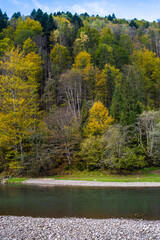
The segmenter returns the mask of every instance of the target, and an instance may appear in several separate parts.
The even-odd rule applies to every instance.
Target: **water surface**
[[[62,187],[58,186],[54,187],[41,187],[39,186],[7,184],[8,185],[0,185],[0,215],[30,216],[35,217],[54,217],[58,218],[65,217],[75,217],[98,218],[131,218],[154,219],[160,219],[160,188],[120,188],[74,187]]]

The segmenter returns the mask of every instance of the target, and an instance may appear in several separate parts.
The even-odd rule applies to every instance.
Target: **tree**
[[[70,63],[70,59],[69,52],[65,46],[59,45],[58,43],[52,48],[54,49],[52,49],[50,54],[53,66],[53,71],[55,74],[59,74],[63,72],[63,71],[67,69]]]
[[[105,44],[111,45],[116,43],[116,41],[114,35],[111,30],[112,29],[106,28],[104,28],[101,30],[100,43]]]
[[[130,63],[129,55],[127,50],[124,48],[118,45],[114,45],[113,48],[113,56],[116,68],[122,69],[124,65],[126,65]]]
[[[38,81],[41,74],[41,61],[38,55],[31,53],[24,57],[18,50],[11,50],[11,52],[7,52],[0,63],[1,70],[0,81],[0,126],[1,124],[0,133],[0,147],[7,148],[11,150],[7,152],[8,156],[10,151],[17,160],[19,155],[21,160],[20,165],[24,167],[25,155],[25,140],[34,133],[37,129],[40,123],[38,119],[38,108],[37,99]]]
[[[82,90],[83,84],[83,79],[84,81],[83,75],[80,71],[76,70],[72,69],[74,70],[69,70],[69,71],[61,75],[60,80],[60,85],[61,93],[64,95],[64,99],[67,103],[73,115],[76,122],[79,120],[80,120],[80,116],[82,104],[82,94],[83,94]]]
[[[81,149],[79,153],[80,156],[83,160],[85,164],[85,166],[88,170],[92,171],[96,169],[100,169],[104,167],[104,161],[103,157],[104,147],[104,137],[102,136],[89,136],[88,138],[84,139],[81,143],[80,149]]]
[[[97,66],[101,69],[103,69],[105,65],[105,64],[110,63],[110,64],[114,64],[113,52],[113,48],[110,46],[106,44],[99,44],[99,45],[96,51],[96,60]]]
[[[131,148],[130,144],[131,140],[129,135],[128,132],[129,130],[125,127],[123,127],[119,125],[115,125],[110,127],[109,128],[105,133],[103,138],[104,144],[103,159],[105,167],[108,167],[113,170],[117,170],[117,172],[121,172],[123,170],[132,170],[137,168],[141,168],[145,166],[145,158],[143,154],[141,152],[136,146]]]
[[[99,41],[99,33],[97,29],[92,28],[89,26],[84,26],[86,27],[81,27],[78,32],[78,38],[80,35],[82,31],[86,36],[87,34],[88,38],[88,39],[85,45],[85,49],[93,58],[94,60],[95,52],[96,51]]]
[[[23,50],[25,55],[26,55],[32,52],[37,52],[37,47],[35,42],[31,40],[33,39],[29,38],[27,39],[26,39],[23,45]]]
[[[34,34],[38,34],[37,35],[42,33],[42,28],[41,24],[37,21],[33,21],[35,20],[28,18],[25,20],[18,19],[20,20],[18,20],[18,24],[16,30],[16,34],[20,31],[26,29],[24,30],[29,30],[33,32]]]
[[[20,16],[21,18],[21,13],[19,12],[15,12],[12,16],[11,18],[16,18],[17,20]]]
[[[84,130],[86,136],[93,135],[100,135],[112,124],[114,120],[113,118],[109,116],[109,113],[106,107],[99,101],[97,102],[95,102],[91,109],[89,111],[89,117],[88,122]]]
[[[144,89],[146,93],[147,98],[146,99],[146,106],[154,107],[159,108],[160,104],[160,93],[159,95],[160,89],[160,60],[157,56],[156,58],[156,54],[151,51],[147,50],[148,49],[144,49],[139,51],[134,51],[133,58],[134,61],[136,65],[140,67],[144,71],[145,81]]]
[[[139,27],[137,23],[133,20],[131,20],[129,24],[130,27],[138,29],[137,28]]]
[[[7,27],[8,23],[7,20],[8,22],[8,17],[6,13],[3,13],[1,9],[0,10],[0,33],[2,30],[3,29]]]
[[[112,99],[115,88],[116,85],[120,82],[122,75],[119,70],[109,64],[106,64],[104,69],[102,71],[101,76],[96,83],[97,89],[98,87],[98,92],[100,95],[103,102],[108,109],[111,107]]]
[[[42,28],[39,22],[37,21],[35,21],[29,18],[27,18],[27,19],[23,21],[20,19],[18,19],[18,22],[15,33],[15,45],[17,45],[21,46],[25,43],[23,42],[29,38],[33,39],[36,35],[40,35],[42,32]]]
[[[113,20],[113,18],[109,13],[108,18],[108,20],[111,21]]]
[[[40,9],[37,10],[37,12],[34,8],[32,12],[31,11],[31,16],[34,20],[39,22],[41,25],[43,29],[44,34],[46,37],[47,45],[48,49],[50,45],[50,37],[51,31],[52,31],[57,28],[56,27],[55,22],[53,18],[53,15],[51,14],[48,15],[46,12],[44,14],[43,11]]]
[[[159,159],[160,153],[159,149],[160,135],[160,130],[159,126],[160,120],[160,112],[158,111],[145,111],[138,117],[137,124],[137,130],[138,132],[137,136],[139,141],[140,146],[146,155],[147,156],[149,165],[152,165],[154,161],[155,164],[159,164]]]
[[[64,17],[62,17],[56,16],[58,17],[54,17],[55,24],[57,29],[53,32],[53,36],[55,39],[54,35],[56,34],[56,43],[60,43],[59,44],[67,47],[71,47],[71,45],[70,40],[71,42],[73,37],[74,39],[74,36],[72,36],[72,26],[69,20]],[[52,37],[52,34],[51,35]]]
[[[115,89],[115,91],[113,95],[111,109],[111,114],[118,122],[119,120],[121,124],[127,125],[131,124],[135,122],[138,115],[142,112],[145,101],[144,86],[145,76],[144,78],[143,72],[142,72],[137,68],[134,66],[130,65],[125,67],[123,71],[123,75],[119,82],[117,82]]]
[[[13,47],[13,43],[10,38],[5,38],[1,40],[0,41],[0,56],[3,56],[6,51],[11,49]]]
[[[26,29],[22,29],[24,30],[20,30],[17,34],[16,32],[15,39],[14,43],[16,47],[17,46],[22,47],[25,41],[30,38],[31,39],[33,39],[34,35],[33,31]]]
[[[80,139],[79,128],[79,124],[76,124],[78,123],[74,121],[74,116],[73,116],[71,111],[67,105],[67,107],[63,106],[65,107],[57,108],[53,109],[53,110],[47,117],[45,121],[47,125],[49,132],[49,138],[51,142],[52,147],[48,149],[51,151],[51,158],[55,160],[58,165],[58,162],[66,162],[66,160],[69,166],[73,163],[75,154],[77,149],[76,149],[78,144],[79,144]]]
[[[130,37],[126,34],[122,35],[121,34],[119,41],[120,46],[126,50],[129,56],[131,53],[132,55],[133,49],[132,43]]]
[[[49,37],[50,36],[50,32],[54,29],[56,28],[55,23],[53,19],[53,17],[51,13],[48,17],[46,29],[45,34]]]
[[[80,38],[76,38],[75,42],[74,43],[74,48],[73,52],[74,50],[74,55],[76,56],[81,52],[86,50],[87,49],[86,47],[88,40],[89,40],[87,35],[83,32],[80,33]]]
[[[79,69],[83,70],[84,69],[88,66],[91,66],[91,55],[85,51],[83,52],[81,52],[76,56],[73,66],[74,69]]]

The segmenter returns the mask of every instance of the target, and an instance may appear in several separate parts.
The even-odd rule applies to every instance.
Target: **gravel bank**
[[[39,185],[52,186],[78,186],[95,187],[160,187],[160,182],[107,182],[89,181],[84,181],[66,180],[61,180],[43,179],[30,179],[22,182],[22,183],[29,184]]]
[[[11,216],[0,216],[0,240],[29,240],[33,239],[54,240],[89,240],[93,239],[110,240],[123,240],[127,239],[132,240],[160,240],[160,221],[129,220],[127,219],[107,219],[103,220],[95,219],[61,218],[62,219],[46,218],[17,217]]]

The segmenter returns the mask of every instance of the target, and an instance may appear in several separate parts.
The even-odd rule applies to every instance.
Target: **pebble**
[[[160,182],[108,182],[90,181],[85,181],[67,180],[63,180],[45,179],[29,179],[22,182],[24,184],[34,185],[45,186],[72,186],[95,187],[132,187],[130,188],[135,187],[160,187]]]
[[[5,216],[0,216],[0,240],[51,240],[90,240],[128,240],[126,239],[133,240],[160,240],[160,221],[135,220],[125,219],[97,219],[75,218],[37,218],[27,217]]]

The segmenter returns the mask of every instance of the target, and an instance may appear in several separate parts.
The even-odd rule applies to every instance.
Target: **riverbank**
[[[59,219],[51,218],[36,218],[26,217],[4,216],[0,216],[0,240],[11,240],[16,239],[21,240],[23,239],[28,240],[32,239],[55,240],[76,240],[87,239],[102,240],[106,239],[117,240],[124,240],[128,239],[133,240],[147,240],[151,239],[158,240],[160,239],[160,221],[133,220],[125,219],[90,219],[68,218],[63,218]]]
[[[68,170],[64,172],[61,175],[47,176],[40,179],[46,179],[44,178],[55,180],[68,180],[83,181],[87,181],[106,182],[155,182],[159,182],[160,184],[160,168],[145,168],[147,169],[143,169],[135,171],[129,174],[122,174],[120,175],[111,173],[108,171],[100,171],[100,170],[88,172],[89,171],[82,171]],[[29,179],[28,175],[27,177],[9,177],[6,182],[9,183],[17,183]]]
[[[59,180],[49,179],[45,178],[47,179],[29,179],[22,182],[24,184],[28,184],[44,186],[74,186],[91,187],[160,187],[160,182],[108,182],[90,181],[85,181],[67,180]]]

